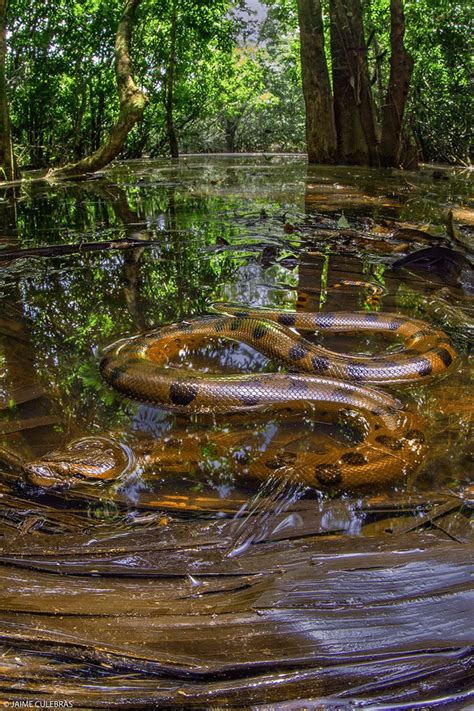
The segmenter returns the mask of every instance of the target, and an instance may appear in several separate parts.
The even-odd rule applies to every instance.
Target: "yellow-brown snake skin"
[[[200,317],[120,341],[107,349],[100,364],[101,373],[109,384],[129,397],[186,413],[243,411],[308,401],[324,411],[355,410],[361,414],[363,441],[346,450],[334,448],[321,452],[304,452],[293,458],[291,466],[301,481],[315,487],[350,488],[369,484],[387,484],[405,476],[419,465],[425,454],[425,439],[415,414],[402,408],[402,404],[394,397],[367,384],[393,384],[420,381],[444,372],[456,360],[456,354],[445,333],[433,329],[426,323],[395,314],[367,312],[337,312],[301,313],[262,309],[243,309],[233,305],[220,303],[212,306],[217,315]],[[169,361],[184,348],[213,338],[224,338],[246,343],[268,357],[286,365],[291,372],[250,374],[220,375],[198,372],[169,365]],[[386,332],[404,338],[404,349],[392,355],[364,357],[336,353],[313,343],[294,332],[292,328],[315,332]],[[98,465],[94,474],[94,466],[74,467],[72,473],[83,478],[107,479],[116,476],[121,466]],[[249,475],[261,479],[280,467],[259,456],[248,468]],[[72,447],[86,449],[87,438]],[[113,462],[113,452],[109,450],[108,459]]]

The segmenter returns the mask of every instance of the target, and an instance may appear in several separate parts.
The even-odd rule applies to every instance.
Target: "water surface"
[[[393,269],[393,263],[402,256],[430,246],[447,247],[465,255],[473,234],[474,222],[469,200],[469,172],[455,169],[444,171],[440,180],[429,167],[417,173],[349,168],[309,167],[300,156],[191,156],[178,161],[121,162],[93,180],[57,183],[35,180],[0,190],[0,379],[1,489],[9,507],[3,526],[27,535],[95,530],[111,536],[151,526],[160,532],[183,521],[206,522],[230,519],[242,508],[281,512],[269,529],[265,518],[244,517],[237,526],[233,552],[245,556],[250,533],[257,528],[259,538],[290,539],[307,526],[307,510],[316,511],[311,534],[357,538],[387,536],[397,529],[417,530],[416,517],[449,540],[464,543],[470,502],[472,398],[469,353],[473,329],[473,297],[469,275],[447,269]],[[445,377],[391,390],[419,414],[430,451],[416,474],[384,488],[349,491],[300,487],[291,473],[291,463],[297,454],[335,440],[347,448],[355,435],[341,418],[328,421],[314,407],[285,412],[262,411],[225,416],[204,415],[188,417],[122,397],[103,382],[98,369],[101,350],[116,339],[208,312],[211,303],[222,300],[257,306],[316,311],[346,310],[389,311],[425,319],[448,332],[460,359]],[[30,484],[20,465],[39,458],[77,438],[96,435],[112,437],[134,452],[154,454],[118,481],[86,484],[52,491]],[[273,372],[279,367],[248,346],[222,342],[209,344],[183,358],[180,366],[227,372]],[[376,336],[336,336],[319,339],[327,347],[362,355],[397,350],[399,343]],[[262,482],[248,477],[248,459],[263,454],[280,462]],[[381,286],[384,295],[374,301],[370,288],[351,285],[333,288],[343,280],[360,280]],[[436,522],[428,516],[434,506],[452,504]]]

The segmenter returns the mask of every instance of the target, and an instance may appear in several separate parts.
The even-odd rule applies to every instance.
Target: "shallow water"
[[[450,540],[464,542],[472,492],[469,488],[472,465],[472,398],[469,347],[473,332],[474,303],[468,275],[445,270],[393,270],[392,263],[403,255],[435,244],[465,253],[474,232],[474,216],[469,204],[470,173],[460,170],[445,171],[446,181],[432,178],[432,167],[415,174],[389,170],[307,167],[303,158],[292,156],[197,156],[171,161],[128,162],[116,165],[94,180],[53,184],[35,180],[0,190],[0,419],[2,474],[1,490],[11,506],[3,525],[29,533],[106,526],[108,534],[151,527],[165,528],[179,520],[206,521],[245,512],[231,530],[231,554],[244,556],[250,544],[270,536],[277,540],[297,535],[308,524],[297,508],[315,505],[318,535],[344,533],[354,537],[383,535],[447,499],[456,501],[437,528]],[[101,350],[116,339],[207,312],[211,303],[222,300],[257,306],[315,311],[348,310],[389,311],[425,319],[448,332],[460,359],[445,377],[390,389],[420,415],[429,455],[415,474],[390,486],[350,491],[301,487],[291,465],[299,452],[322,449],[329,441],[348,448],[355,435],[342,419],[328,420],[313,408],[283,412],[263,411],[224,416],[195,415],[190,418],[120,396],[101,379],[98,367]],[[38,459],[78,437],[108,435],[142,458],[123,478],[110,482],[90,482],[52,491],[30,484],[20,464]],[[184,355],[181,366],[231,372],[273,371],[280,368],[248,346],[222,342],[206,344],[199,352]],[[364,355],[396,350],[400,344],[377,336],[322,336],[323,346]],[[264,479],[250,479],[248,461],[264,452],[267,461],[280,458]],[[343,280],[364,280],[383,287],[384,295],[377,301],[363,285],[332,288]],[[279,520],[268,522],[267,515],[281,511]]]
[[[1,204],[4,252],[16,249],[134,239],[143,241],[143,246],[68,254],[33,255],[6,260],[2,268],[3,446],[26,459],[35,458],[81,435],[111,433],[133,443],[136,434],[154,438],[208,430],[227,431],[232,440],[233,422],[194,417],[192,422],[152,406],[130,402],[115,394],[101,379],[97,368],[100,349],[117,338],[205,312],[213,301],[225,300],[248,305],[310,310],[383,310],[430,318],[430,298],[445,288],[446,315],[440,307],[434,319],[448,330],[460,353],[460,363],[446,379],[399,390],[403,397],[413,398],[424,415],[432,452],[413,482],[400,482],[402,491],[460,490],[466,482],[466,462],[470,454],[465,434],[470,414],[466,389],[469,373],[466,355],[473,301],[457,284],[443,284],[438,275],[391,271],[393,259],[429,244],[450,244],[445,225],[447,208],[463,202],[468,192],[468,175],[461,171],[448,171],[449,180],[435,181],[429,171],[416,174],[337,168],[308,168],[299,157],[188,157],[178,164],[133,162],[119,165],[97,180],[49,185],[39,181],[9,192]],[[136,477],[122,488],[132,507],[150,498],[150,492],[211,492],[224,499],[251,484],[226,461],[213,460],[203,447],[201,462],[180,461],[183,481],[179,482],[174,471]],[[220,343],[186,359],[183,365],[240,372],[272,369],[272,364],[248,346]],[[252,448],[257,425],[263,439],[258,446],[281,449],[284,430],[295,426],[268,413],[235,418],[244,434],[229,446]],[[377,337],[345,338],[339,335],[320,339],[327,346],[366,355],[395,346]],[[367,287],[330,288],[345,279],[371,281],[387,291],[378,303],[371,303]],[[314,428],[309,414],[307,426],[299,446],[307,446]],[[449,324],[449,308],[456,307],[458,319]],[[453,409],[453,402],[462,397],[463,407]]]

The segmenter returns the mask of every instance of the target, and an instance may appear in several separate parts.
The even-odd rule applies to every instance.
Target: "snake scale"
[[[423,461],[426,451],[425,439],[418,417],[393,396],[373,386],[424,381],[447,370],[456,359],[456,353],[445,334],[424,322],[396,314],[375,312],[291,312],[267,309],[244,308],[231,304],[213,304],[213,314],[162,327],[147,333],[119,341],[105,351],[100,364],[101,374],[108,384],[128,397],[190,414],[197,412],[235,412],[289,406],[297,402],[312,403],[325,415],[342,410],[358,413],[358,422],[363,435],[362,440],[343,451],[336,445],[294,454],[282,452],[280,457],[257,452],[245,469],[249,476],[263,479],[280,467],[291,467],[303,483],[318,488],[349,488],[367,485],[384,485],[408,475]],[[29,478],[42,485],[55,482],[62,477],[89,479],[113,479],[130,466],[125,449],[110,440],[107,448],[94,437],[71,443],[68,448],[28,467]],[[212,374],[184,369],[170,364],[182,350],[218,337],[245,343],[287,368],[287,372],[241,374]],[[333,352],[304,338],[294,330],[320,333],[353,332],[386,333],[403,338],[404,349],[388,355],[365,357]],[[173,451],[165,444],[155,446],[154,461],[167,462],[173,470],[173,459],[198,459],[190,439],[181,451]]]

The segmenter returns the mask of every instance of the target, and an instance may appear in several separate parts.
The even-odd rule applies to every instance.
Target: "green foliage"
[[[155,156],[168,153],[166,118],[167,81],[172,68],[174,73],[172,115],[181,151],[304,151],[304,105],[302,96],[296,0],[265,0],[267,17],[257,28],[249,15],[242,14],[243,0],[216,0],[212,4],[197,0],[142,0],[135,22],[132,52],[136,77],[151,99],[142,123],[130,134],[124,157]],[[98,148],[118,113],[114,68],[114,37],[124,0],[10,0],[7,69],[14,141],[22,166],[44,167],[82,157]],[[406,119],[428,159],[469,162],[469,118],[474,111],[469,85],[472,68],[469,53],[471,21],[469,4],[459,0],[405,0],[407,24],[406,43],[416,62]],[[389,0],[364,0],[366,36],[373,34],[369,49],[369,61],[374,81],[374,93],[379,109],[384,100],[388,77],[389,45]],[[327,29],[327,1],[322,2]],[[173,26],[176,32],[174,56],[172,52]]]
[[[407,39],[408,47],[415,60],[412,99],[410,113],[415,131],[419,137],[424,152],[429,158],[453,162],[469,162],[470,142],[472,138],[471,118],[474,112],[474,103],[471,89],[472,77],[472,7],[463,0],[407,0],[406,11],[408,32]]]
[[[170,70],[172,41],[171,40],[173,12],[176,13],[175,25],[176,31],[176,54],[174,58],[174,120],[179,136],[197,120],[210,115],[215,95],[215,67],[216,57],[226,57],[232,52],[234,28],[227,14],[230,4],[228,0],[217,0],[210,5],[199,0],[168,0],[159,4],[149,2],[144,4],[142,19],[135,29],[135,44],[140,50],[135,62],[145,88],[150,98],[150,104],[141,127],[136,131],[134,138],[134,153],[139,154],[144,151],[152,156],[166,153],[168,149],[165,128],[165,109],[167,76]]]
[[[406,34],[405,40],[407,48],[415,62],[407,113],[407,122],[411,127],[423,152],[424,159],[468,163],[471,137],[470,118],[474,111],[472,93],[470,89],[472,73],[472,8],[462,0],[405,0]],[[387,0],[371,0],[365,4],[367,30],[375,30],[375,40],[369,50],[374,75],[376,68],[376,56],[386,52],[383,62],[378,65],[382,75],[383,94],[377,96],[379,103],[383,101],[385,88],[388,77],[388,61],[390,46],[389,30],[390,24],[389,4]]]
[[[68,157],[77,157],[97,147],[111,122],[116,105],[113,65],[114,35],[122,3],[117,0],[105,3],[98,0],[87,0],[72,3],[67,0],[11,0],[9,7],[10,23],[9,54],[10,96],[13,124],[21,162],[37,167],[45,166]]]

